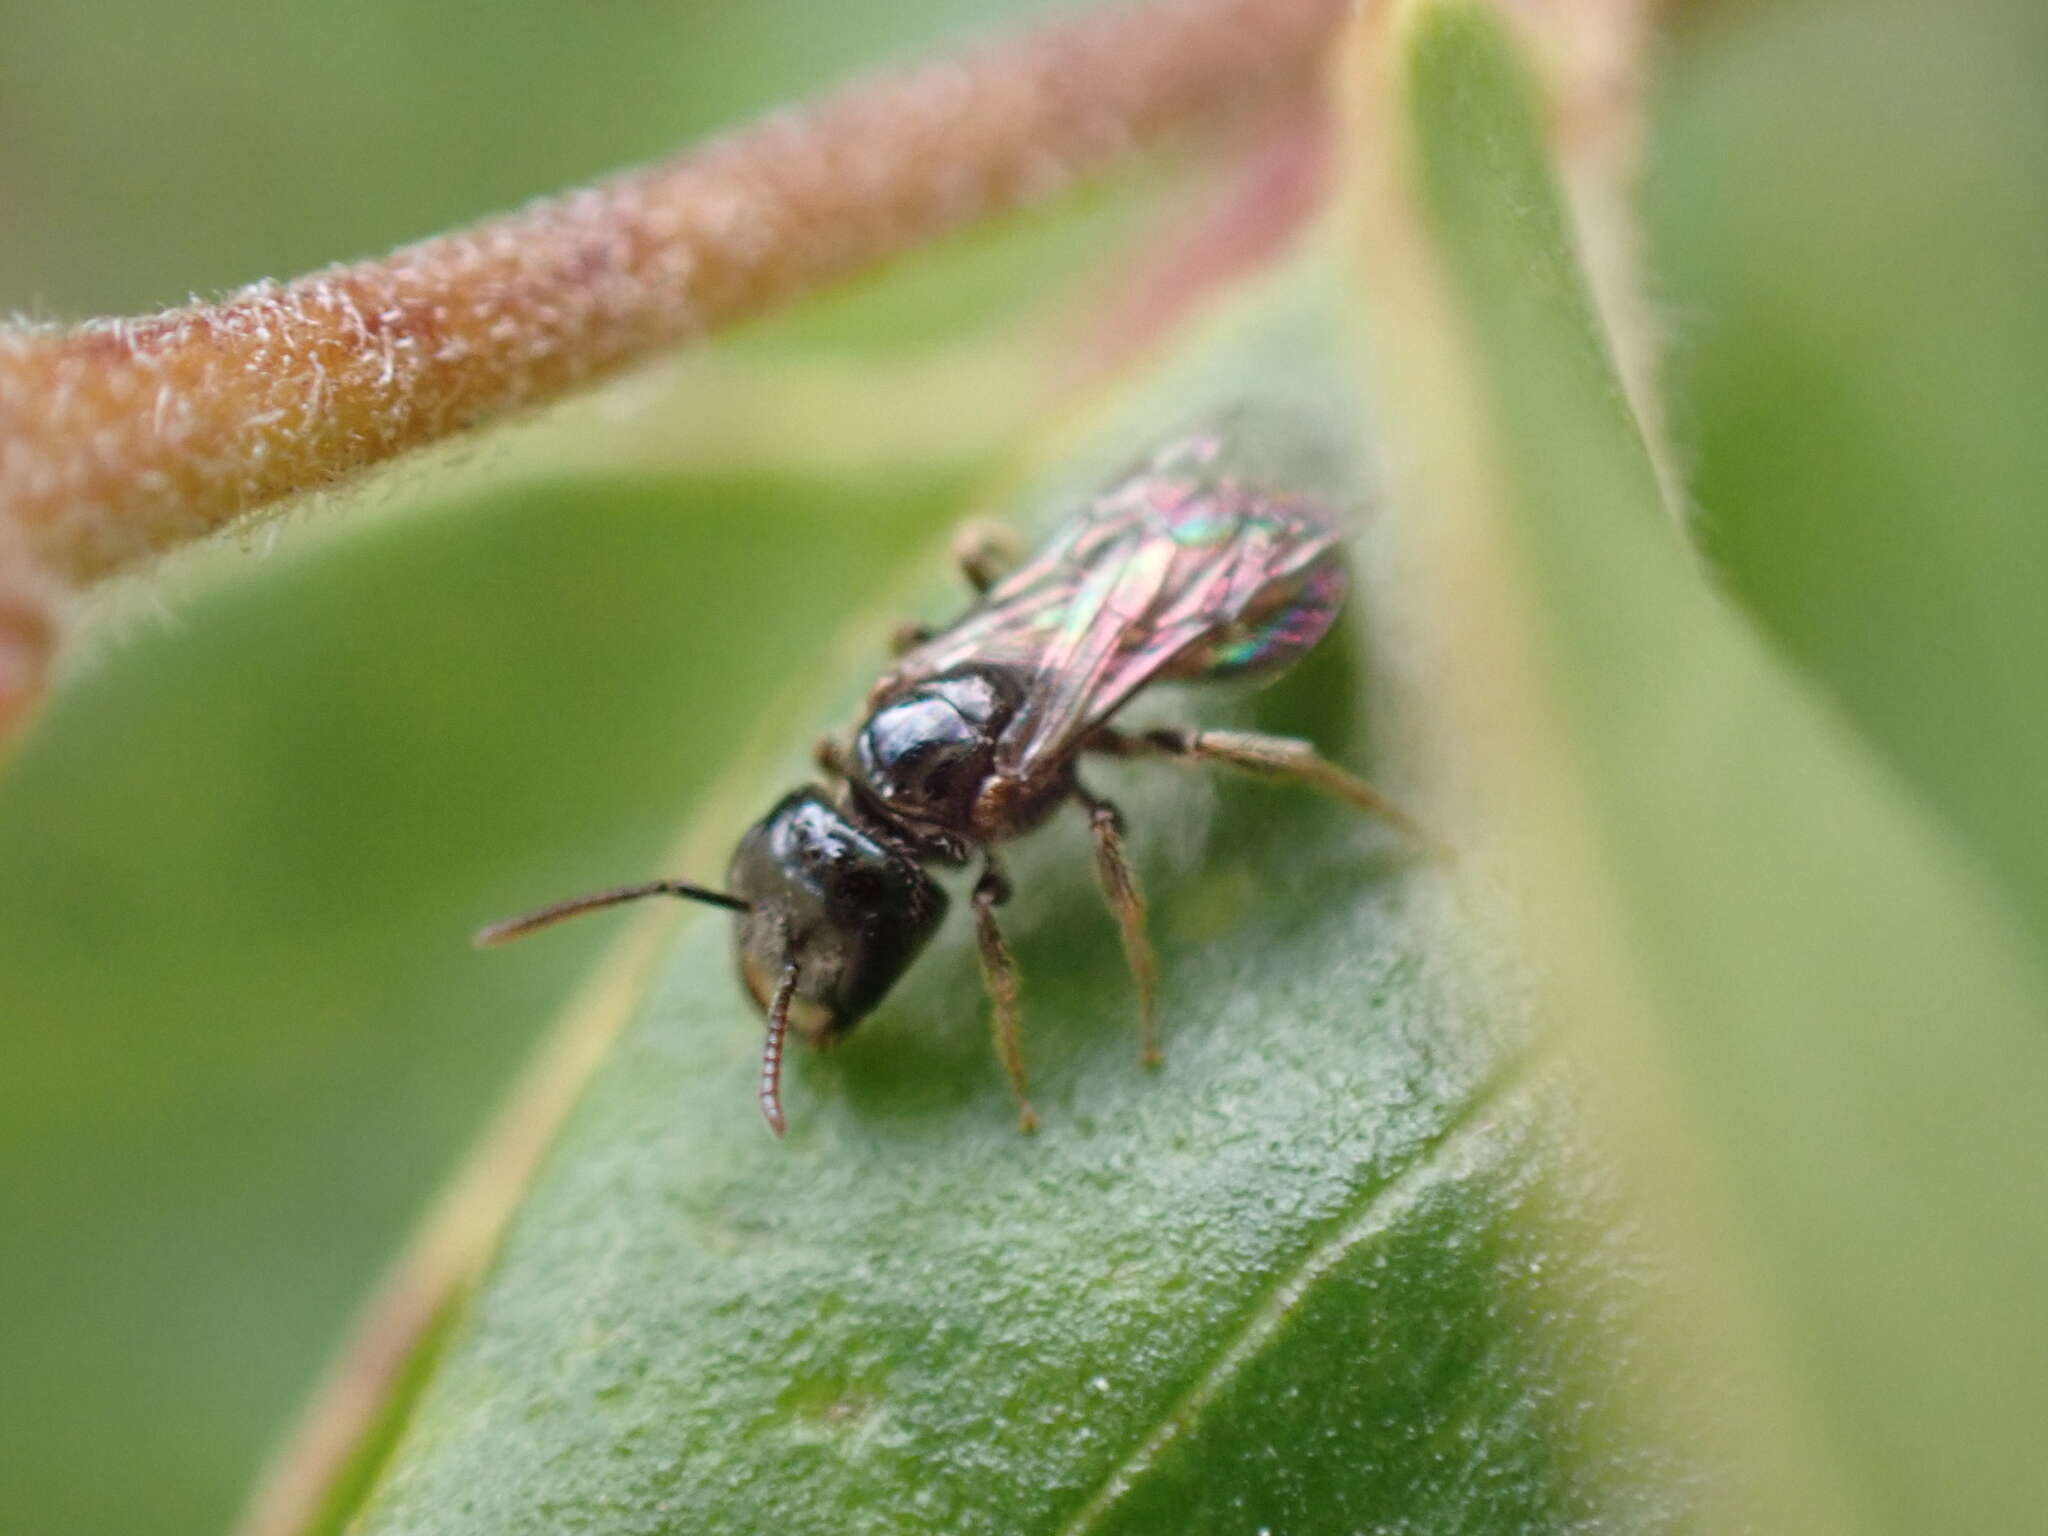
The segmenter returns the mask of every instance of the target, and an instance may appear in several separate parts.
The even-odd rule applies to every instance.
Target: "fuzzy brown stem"
[[[246,289],[219,303],[65,329],[0,331],[0,524],[47,574],[76,586],[209,532],[256,508],[561,392],[997,212],[1020,207],[1174,130],[1215,121],[1304,88],[1343,9],[1342,0],[1156,0],[1153,4],[1081,16],[980,52],[862,83],[812,108],[778,115],[674,158],[373,261]]]

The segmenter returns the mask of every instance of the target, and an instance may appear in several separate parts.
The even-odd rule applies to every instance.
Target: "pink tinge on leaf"
[[[1153,233],[1147,246],[1110,283],[1085,321],[1086,344],[1079,370],[1084,377],[1114,370],[1155,342],[1191,311],[1237,279],[1247,276],[1285,250],[1308,224],[1329,191],[1332,174],[1332,120],[1320,99],[1310,96],[1268,117],[1255,137],[1214,178],[1193,206]]]

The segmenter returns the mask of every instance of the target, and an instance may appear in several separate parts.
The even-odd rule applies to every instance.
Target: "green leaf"
[[[1613,1062],[1613,1118],[1652,1187],[1682,1192],[1671,1223],[1729,1291],[1730,1316],[1781,1395],[1742,1429],[1749,1452],[1767,1459],[1794,1445],[1808,1496],[1833,1501],[1835,1521],[1905,1529],[2028,1530],[2048,1496],[2048,1389],[2030,1363],[2048,1355],[2048,1310],[2038,1305],[2048,1237],[2036,1192],[2048,1176],[2048,993],[2018,917],[1866,749],[1705,585],[1672,528],[1573,273],[1516,65],[1495,19],[1475,3],[1414,6],[1403,40],[1416,184],[1483,426],[1460,450],[1489,468],[1499,491],[1445,502],[1471,520],[1446,540],[1488,547],[1502,581],[1497,609],[1468,627],[1455,688],[1494,667],[1529,694],[1485,755],[1522,781],[1489,780],[1519,816],[1520,879],[1536,929],[1554,949],[1574,1022]]]
[[[2037,515],[2048,474],[2048,435],[2039,430],[2048,368],[2048,13],[2035,5],[1979,0],[1938,8],[1878,0],[1868,4],[1781,6],[1689,57],[1673,74],[1646,211],[1675,325],[1672,381],[1706,549],[1775,641],[1826,687],[2013,895],[2045,951],[2048,941],[2048,704],[2037,659],[2048,654],[2048,519]]]

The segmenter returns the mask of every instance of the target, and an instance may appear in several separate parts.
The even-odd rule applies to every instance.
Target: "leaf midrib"
[[[1314,1243],[1258,1297],[1190,1385],[1161,1412],[1073,1514],[1056,1527],[1057,1536],[1091,1536],[1163,1453],[1198,1423],[1201,1416],[1283,1331],[1288,1320],[1316,1283],[1373,1240],[1391,1231],[1397,1219],[1410,1209],[1430,1176],[1444,1169],[1469,1141],[1486,1133],[1498,1117],[1491,1113],[1533,1089],[1539,1073],[1557,1053],[1547,1040],[1537,1040],[1506,1061],[1407,1162],[1362,1193],[1336,1215],[1329,1233]]]

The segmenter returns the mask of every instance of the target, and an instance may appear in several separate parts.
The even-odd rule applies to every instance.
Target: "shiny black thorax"
[[[1027,697],[1024,680],[1012,666],[976,663],[878,696],[855,734],[844,790],[836,799],[814,784],[788,795],[742,838],[728,870],[729,887],[751,907],[739,920],[739,964],[748,991],[765,1006],[785,963],[794,955],[799,967],[790,1020],[812,1044],[828,1044],[873,1010],[936,933],[948,900],[924,866],[960,867],[979,849],[1030,830],[1072,792],[1074,775],[1066,763],[1042,784],[1011,785],[995,771],[997,748]]]
[[[879,694],[855,737],[847,772],[850,804],[860,816],[878,821],[928,859],[959,866],[977,849],[1006,841],[1034,828],[1072,791],[1071,763],[1064,763],[1038,783],[1010,782],[997,771],[998,750],[1028,699],[1027,679],[1014,667],[997,663],[974,663]]]

